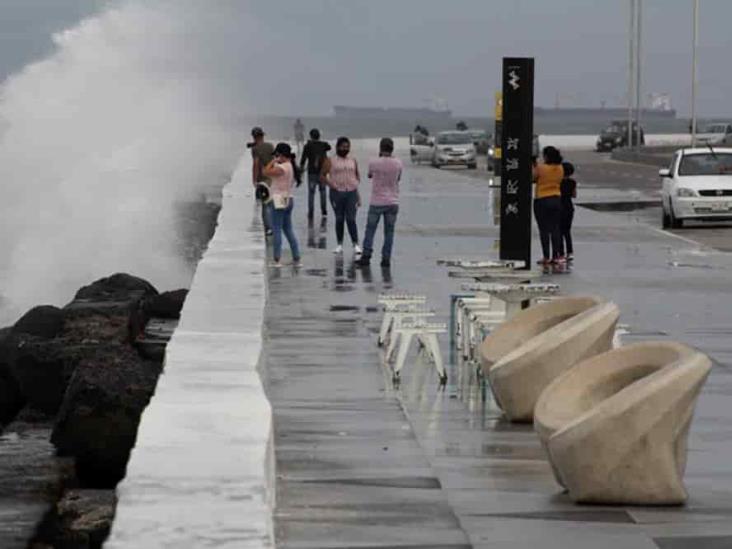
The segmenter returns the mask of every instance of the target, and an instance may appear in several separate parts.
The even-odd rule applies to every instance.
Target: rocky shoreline
[[[142,413],[153,394],[162,369],[166,343],[174,331],[187,293],[186,288],[161,293],[148,282],[127,273],[117,273],[80,288],[71,302],[61,308],[47,305],[33,307],[12,326],[0,330],[0,518],[0,547],[11,549],[15,547],[74,549],[89,549],[101,547],[111,528],[116,503],[115,486],[123,477]],[[181,214],[180,243],[184,258],[195,267],[214,231],[219,206],[205,201],[191,205]]]

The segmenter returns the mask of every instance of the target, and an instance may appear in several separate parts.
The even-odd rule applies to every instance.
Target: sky
[[[329,115],[334,104],[373,106],[423,106],[442,99],[458,115],[491,115],[493,92],[500,87],[501,56],[533,56],[536,60],[536,105],[581,106],[624,105],[627,86],[627,36],[629,1],[548,0],[450,0],[206,0],[213,12],[224,8],[236,16],[239,30],[221,27],[222,39],[231,41],[231,50],[209,61],[218,67],[222,86],[230,87],[230,93],[245,96],[246,108],[261,113],[297,115]],[[681,117],[690,111],[692,0],[644,0],[643,93],[668,93]],[[49,36],[109,3],[123,4],[123,0],[0,0],[0,78],[6,77],[54,47]],[[701,0],[698,97],[697,110],[703,116],[732,116],[732,74],[729,69],[731,4],[728,0]]]

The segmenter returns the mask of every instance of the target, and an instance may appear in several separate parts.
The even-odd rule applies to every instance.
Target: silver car
[[[432,160],[432,166],[437,168],[449,165],[464,165],[471,169],[475,169],[477,166],[476,152],[472,137],[470,133],[461,131],[447,131],[438,133],[435,139]]]

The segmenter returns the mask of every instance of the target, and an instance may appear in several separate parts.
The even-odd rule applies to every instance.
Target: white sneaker
[[[359,256],[362,255],[362,248],[358,245],[360,244],[354,244],[354,251],[355,255]]]
[[[343,252],[343,247],[339,243],[333,251],[334,254],[342,254]]]

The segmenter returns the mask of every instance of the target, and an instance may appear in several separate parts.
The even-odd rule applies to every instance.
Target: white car
[[[476,152],[472,137],[470,133],[461,131],[445,131],[437,134],[434,145],[432,160],[432,166],[437,168],[447,165],[464,165],[471,169],[477,168],[477,161]]]
[[[677,150],[669,168],[659,170],[659,175],[662,179],[662,193],[663,227],[681,228],[685,220],[716,221],[732,220],[732,148],[713,147],[712,146]]]

